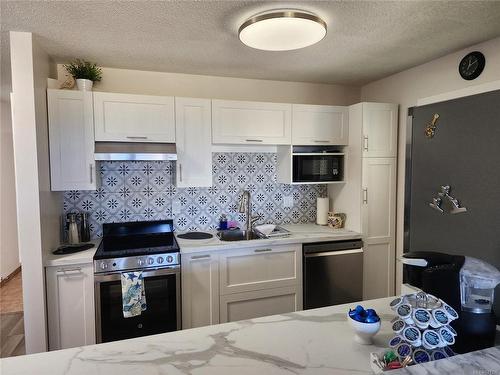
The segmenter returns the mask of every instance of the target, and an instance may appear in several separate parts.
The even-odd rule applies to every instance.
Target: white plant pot
[[[85,91],[92,91],[93,83],[93,81],[86,79],[76,79],[76,83],[78,88],[78,90]]]

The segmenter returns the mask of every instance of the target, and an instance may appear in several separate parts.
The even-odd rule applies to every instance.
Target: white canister
[[[317,200],[317,214],[316,223],[319,225],[327,225],[328,221],[329,202],[329,198],[324,198],[318,197]]]
[[[76,79],[76,83],[78,88],[78,90],[85,91],[92,91],[93,83],[93,81],[86,79]]]

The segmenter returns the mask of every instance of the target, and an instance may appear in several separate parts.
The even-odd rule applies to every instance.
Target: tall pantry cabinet
[[[349,144],[346,170],[349,170],[349,178],[344,186],[329,186],[335,212],[343,212],[347,214],[347,228],[362,232],[364,245],[363,290],[363,299],[371,299],[393,295],[395,290],[395,232],[396,210],[396,182],[398,106],[394,104],[363,102],[349,107]]]

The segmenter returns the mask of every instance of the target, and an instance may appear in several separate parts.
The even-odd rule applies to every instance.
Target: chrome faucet
[[[244,190],[241,195],[240,198],[239,213],[246,213],[246,220],[245,235],[247,240],[251,239],[251,234],[253,225],[259,218],[258,216],[252,217],[251,212],[251,195],[248,190]]]

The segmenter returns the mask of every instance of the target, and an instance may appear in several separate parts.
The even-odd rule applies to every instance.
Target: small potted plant
[[[93,82],[101,81],[102,77],[102,70],[94,63],[79,59],[76,59],[70,63],[65,65],[64,66],[68,73],[76,80],[77,86],[79,90],[88,91],[92,91]]]

